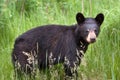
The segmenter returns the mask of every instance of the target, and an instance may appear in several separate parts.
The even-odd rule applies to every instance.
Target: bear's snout
[[[90,38],[90,42],[92,43],[96,41],[96,38]]]
[[[88,43],[92,43],[96,41],[96,35],[94,31],[89,31],[88,35],[86,39]]]

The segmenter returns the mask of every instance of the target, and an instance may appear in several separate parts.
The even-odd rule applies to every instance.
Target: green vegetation
[[[89,46],[89,48],[83,59],[83,61],[78,70],[79,74],[79,79],[82,80],[119,80],[120,78],[120,27],[120,0],[83,0],[83,3],[82,0],[0,0],[0,80],[14,80],[14,72],[11,60],[11,54],[13,47],[15,38],[22,33],[34,27],[47,24],[60,24],[71,25],[76,23],[75,16],[77,12],[83,12],[86,17],[90,17],[90,16],[94,17],[100,12],[104,13],[105,17],[104,23],[102,24],[101,28],[101,32],[97,41],[97,42]],[[59,74],[56,73],[56,69],[53,69],[51,75],[54,75],[49,79],[52,80],[60,80]],[[37,76],[37,80],[46,80],[47,76],[45,73],[40,73],[38,72]],[[57,72],[60,72],[62,77],[63,73],[63,69],[62,68]],[[28,80],[27,78],[24,80]]]

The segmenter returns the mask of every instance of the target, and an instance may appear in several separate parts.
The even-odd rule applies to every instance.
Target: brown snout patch
[[[91,30],[91,32],[90,30],[86,39],[88,43],[92,43],[96,41],[96,36],[95,32]]]

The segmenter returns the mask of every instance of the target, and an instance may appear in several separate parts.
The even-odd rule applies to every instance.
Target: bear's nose
[[[96,41],[96,38],[90,38],[90,40],[92,43]]]

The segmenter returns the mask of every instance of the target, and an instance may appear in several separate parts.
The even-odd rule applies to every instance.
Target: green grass
[[[83,12],[86,17],[94,17],[100,12],[104,13],[105,17],[104,23],[102,24],[101,28],[101,32],[98,39],[96,43],[90,45],[88,50],[86,54],[85,55],[84,59],[78,70],[79,74],[79,79],[82,80],[119,80],[120,78],[120,29],[120,25],[119,27],[120,21],[120,4],[119,6],[120,0],[91,0],[92,3],[90,4],[89,0],[84,0],[84,8],[82,8],[82,0],[68,0],[70,1],[62,0],[26,0],[26,2],[23,1],[25,0],[18,0],[18,2],[15,1],[17,0],[1,0],[0,3],[0,80],[14,80],[14,75],[13,68],[11,60],[11,54],[13,47],[15,38],[19,35],[28,30],[34,27],[47,24],[58,24],[71,25],[76,23],[75,16],[77,12],[81,12],[82,10],[85,12]],[[56,79],[61,77],[64,73],[62,68],[60,68],[57,71],[61,73],[60,75],[57,75],[56,71],[56,67],[55,69],[53,69],[51,75],[56,75],[49,78],[52,80],[56,80]],[[38,72],[37,76],[37,80],[46,80],[47,76],[47,74]],[[25,3],[24,7],[23,3]]]

